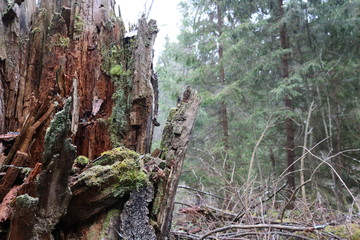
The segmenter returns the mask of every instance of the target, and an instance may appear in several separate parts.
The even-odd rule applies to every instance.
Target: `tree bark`
[[[289,191],[293,191],[295,188],[295,176],[294,172],[295,170],[294,161],[295,157],[294,148],[295,147],[294,142],[294,133],[293,122],[290,117],[286,117],[285,121],[286,141],[287,162],[288,172],[287,179]],[[280,31],[280,45],[281,49],[285,50],[289,50],[289,43],[287,33],[287,27],[285,22],[281,24]],[[289,69],[290,53],[284,53],[281,58],[281,68],[282,78],[285,79],[289,77]],[[291,96],[287,92],[284,99],[284,103],[286,111],[293,112],[293,105]],[[279,15],[280,19],[284,17],[284,8],[282,0],[278,0]]]
[[[221,100],[220,105],[220,123],[222,127],[222,133],[223,139],[222,139],[224,150],[223,156],[225,156],[224,163],[224,175],[227,181],[226,183],[225,190],[226,199],[225,204],[225,208],[232,209],[231,203],[232,191],[232,169],[233,167],[231,163],[231,159],[228,158],[228,151],[230,150],[229,139],[229,123],[227,109],[227,105],[225,101]],[[219,61],[218,59],[219,75],[219,81],[222,88],[224,88],[226,83],[225,74],[225,70],[223,60],[224,62],[224,47],[221,39],[223,32],[223,10],[221,5],[221,1],[216,3],[217,13],[217,26],[219,43],[218,46],[218,53]]]

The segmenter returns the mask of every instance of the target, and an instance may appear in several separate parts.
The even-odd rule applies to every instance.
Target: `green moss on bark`
[[[92,167],[83,172],[78,176],[78,180],[90,187],[102,187],[102,190],[116,198],[120,198],[127,194],[133,190],[146,185],[149,183],[149,176],[142,170],[143,163],[136,152],[122,147],[120,147],[103,153],[102,157],[97,161],[96,161]]]

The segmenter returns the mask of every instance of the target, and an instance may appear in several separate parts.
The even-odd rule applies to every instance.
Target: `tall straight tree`
[[[291,191],[295,190],[295,177],[294,170],[295,172],[294,160],[295,156],[294,151],[295,144],[294,143],[294,132],[292,119],[290,117],[286,117],[285,121],[286,137],[287,164],[288,173],[287,178],[288,183],[288,187]],[[284,50],[288,50],[289,48],[288,36],[286,23],[284,20],[280,27],[280,47]],[[281,55],[281,68],[282,78],[285,79],[289,77],[289,68],[290,54],[287,52]],[[293,111],[293,105],[291,96],[287,92],[284,99],[285,109],[289,111]],[[280,19],[284,17],[284,11],[283,0],[278,0],[279,15]]]

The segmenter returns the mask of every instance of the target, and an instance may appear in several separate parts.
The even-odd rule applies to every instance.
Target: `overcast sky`
[[[181,15],[178,9],[178,5],[181,0],[154,0],[150,13],[149,19],[153,19],[157,21],[158,27],[160,30],[157,36],[155,43],[155,63],[158,56],[162,50],[165,42],[164,38],[168,35],[171,41],[175,41],[179,30]],[[126,26],[128,26],[128,23],[136,23],[142,14],[149,9],[152,0],[115,0],[120,6],[122,17],[125,22]]]

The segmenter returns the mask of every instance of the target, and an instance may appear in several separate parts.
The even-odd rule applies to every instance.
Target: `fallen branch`
[[[250,209],[252,209],[260,205],[261,204],[266,202],[272,198],[278,193],[282,190],[287,186],[287,183],[284,184],[278,189],[265,199],[261,200],[263,201],[257,203],[257,204],[250,206],[249,210]],[[239,220],[245,213],[244,211],[245,209],[243,208],[236,216],[233,220],[233,222],[235,222]]]
[[[221,197],[218,196],[207,192],[202,191],[197,189],[182,185],[178,185],[178,188],[181,188],[197,192],[203,194],[207,195],[223,200],[225,200],[225,198]]]
[[[312,178],[309,179],[305,182],[297,187],[293,192],[292,194],[283,208],[280,217],[281,215],[280,220],[281,224],[283,221],[283,219],[285,211],[294,198],[297,192],[304,186],[308,183],[312,181]]]
[[[205,239],[207,237],[213,234],[231,229],[268,229],[275,229],[291,231],[302,231],[313,232],[311,231],[322,229],[326,227],[324,225],[318,226],[309,227],[299,226],[294,226],[278,224],[258,224],[256,225],[231,225],[220,228],[218,228],[209,232],[202,236],[199,240]]]
[[[312,240],[312,238],[309,238],[305,236],[287,232],[275,231],[271,231],[267,232],[249,232],[237,233],[233,234],[230,236],[217,236],[216,239],[227,240],[234,240],[241,239],[238,237],[242,237],[254,235],[256,236],[261,235],[281,235],[290,237],[294,237],[299,239],[308,240]]]

